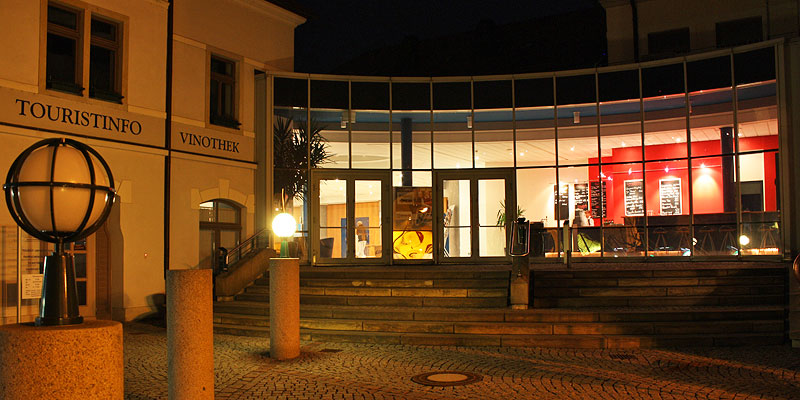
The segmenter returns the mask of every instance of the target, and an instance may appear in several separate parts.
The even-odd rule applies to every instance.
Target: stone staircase
[[[616,271],[534,271],[534,309],[512,310],[507,307],[508,270],[498,266],[493,269],[438,267],[442,271],[389,267],[379,269],[341,268],[301,269],[301,336],[302,340],[424,345],[446,345],[605,348],[745,345],[783,343],[785,335],[785,270],[781,268],[752,268]],[[214,303],[215,333],[269,337],[268,280],[262,277],[232,301]]]

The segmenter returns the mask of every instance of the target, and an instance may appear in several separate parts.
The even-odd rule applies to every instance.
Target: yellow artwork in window
[[[394,258],[405,259],[431,259],[433,255],[432,232],[428,231],[393,231],[393,244]]]

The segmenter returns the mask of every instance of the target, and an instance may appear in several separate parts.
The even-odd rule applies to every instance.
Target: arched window
[[[240,207],[229,201],[218,199],[209,201],[200,204],[199,222],[200,226],[199,263],[199,268],[212,268],[216,269],[219,264],[220,249],[231,250],[240,243],[241,228],[241,214]]]

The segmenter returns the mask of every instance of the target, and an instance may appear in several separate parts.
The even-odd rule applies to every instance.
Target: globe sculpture
[[[104,159],[92,148],[75,140],[64,138],[54,138],[39,141],[22,152],[12,164],[3,187],[8,208],[15,221],[25,232],[41,240],[54,243],[54,252],[44,259],[44,275],[39,315],[36,319],[36,326],[64,325],[81,324],[83,320],[79,313],[76,283],[72,255],[65,252],[65,244],[88,236],[101,227],[110,213],[115,194],[114,184],[111,171]]]

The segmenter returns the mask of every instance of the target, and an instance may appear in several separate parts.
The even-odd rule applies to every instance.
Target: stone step
[[[783,293],[784,288],[783,284],[777,285],[754,285],[730,286],[704,286],[664,287],[649,286],[645,287],[586,287],[582,288],[570,287],[534,287],[534,294],[536,298],[559,297],[618,297],[622,296],[631,297],[687,296],[716,296],[747,295],[776,294]]]
[[[358,331],[326,330],[301,328],[301,339],[307,341],[365,343],[450,346],[492,346],[515,347],[576,348],[618,348],[651,348],[681,346],[733,346],[772,345],[784,343],[784,332],[696,334],[666,335],[595,335],[550,334],[483,335],[448,333],[368,332]],[[257,326],[247,327],[223,324],[217,324],[214,329],[215,333],[269,338],[269,328]]]
[[[487,270],[485,266],[477,267],[464,267],[458,268],[439,266],[435,270],[417,269],[411,269],[400,267],[366,268],[308,267],[300,268],[300,281],[317,280],[330,280],[339,281],[343,280],[362,281],[415,281],[438,280],[445,281],[449,280],[464,281],[459,283],[469,284],[467,281],[481,282],[486,281],[498,281],[490,285],[499,284],[500,281],[508,281],[510,274],[510,266],[496,266],[492,269]],[[255,281],[258,285],[269,285],[268,272]],[[481,287],[496,287],[494,286],[477,286]],[[437,287],[448,287],[446,286],[433,286]]]
[[[359,287],[300,287],[300,295],[325,296],[370,297],[415,297],[426,298],[430,297],[461,298],[473,297],[478,298],[506,298],[508,294],[508,289],[489,288],[463,289],[439,288],[381,288]],[[255,301],[268,301],[270,291],[258,288],[249,288],[245,292],[236,296],[236,300]]]
[[[301,295],[300,300],[301,304],[352,306],[384,306],[407,307],[441,307],[472,308],[487,308],[494,307],[505,308],[507,305],[507,297],[425,297],[377,296],[341,296],[319,295]]]
[[[583,270],[577,269],[552,271],[538,270],[534,268],[533,272],[536,278],[545,279],[597,279],[620,278],[668,278],[691,277],[743,277],[766,276],[775,276],[782,277],[785,273],[785,266],[764,268],[751,268],[736,266],[738,267],[731,268],[674,269],[667,268],[659,269],[637,270]]]
[[[725,277],[695,277],[631,278],[547,278],[535,276],[534,281],[534,287],[561,288],[589,288],[644,287],[672,287],[697,286],[701,287],[716,286],[725,287],[729,286],[772,285],[782,285],[785,277],[779,276]]]
[[[532,305],[536,308],[559,308],[563,307],[572,308],[617,307],[646,307],[669,306],[712,306],[719,305],[723,306],[738,305],[779,305],[784,303],[783,293],[772,295],[718,296],[657,296],[639,297],[617,296],[591,297],[534,297]]]
[[[709,321],[634,322],[484,322],[430,321],[345,319],[327,318],[307,318],[300,316],[300,328],[324,330],[340,330],[374,332],[415,333],[445,333],[487,335],[540,335],[544,334],[567,335],[573,334],[586,335],[667,335],[692,334],[784,332],[784,323],[783,319],[773,320]],[[214,314],[215,324],[222,324],[246,326],[269,326],[269,316],[237,316],[229,314]]]

